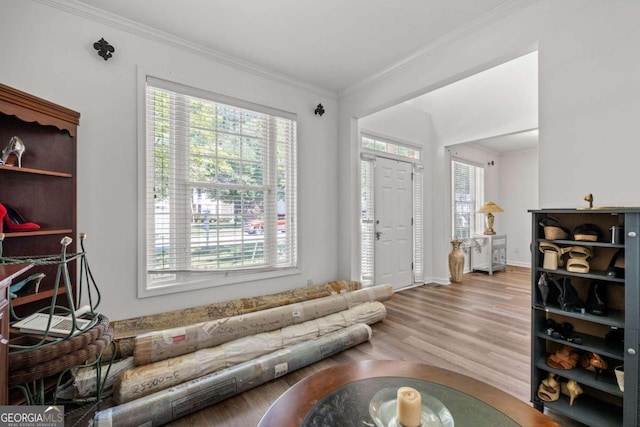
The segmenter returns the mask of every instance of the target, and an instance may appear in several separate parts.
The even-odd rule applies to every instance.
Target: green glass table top
[[[518,424],[501,412],[487,404],[469,395],[445,386],[419,379],[399,377],[376,377],[354,381],[337,388],[318,401],[304,419],[300,427],[376,427],[369,413],[369,403],[372,397],[380,390],[387,387],[411,387],[431,395],[443,403],[450,412],[456,426],[473,427],[517,427]]]

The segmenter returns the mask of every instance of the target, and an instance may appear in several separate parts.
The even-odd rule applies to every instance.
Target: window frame
[[[299,176],[297,151],[299,142],[297,126],[297,118],[295,114],[202,90],[178,81],[174,77],[166,78],[139,70],[138,75],[138,169],[139,192],[138,205],[139,210],[138,243],[138,294],[140,298],[246,282],[299,274],[299,247],[297,227],[298,219],[297,205]],[[289,178],[293,180],[291,188],[287,188],[287,234],[286,239],[292,259],[291,265],[283,267],[271,264],[266,265],[203,271],[180,271],[180,280],[152,281],[150,277],[147,251],[149,243],[147,243],[149,219],[148,214],[155,211],[155,205],[149,194],[147,180],[148,167],[154,167],[148,152],[154,148],[149,146],[149,137],[147,133],[147,89],[148,81],[167,90],[179,92],[185,95],[273,116],[293,120],[293,131],[292,158],[286,167]],[[279,238],[275,223],[272,230],[265,230],[264,245],[265,257],[278,246]],[[265,218],[271,208],[274,213],[277,198],[277,188],[271,202],[264,201]],[[276,155],[275,144],[272,140],[266,148],[271,158]],[[240,224],[241,230],[244,235],[244,224]],[[185,220],[183,226],[191,222]],[[183,236],[188,237],[189,233],[185,232]],[[188,197],[187,193],[183,192],[184,197]]]
[[[451,175],[451,185],[450,189],[451,193],[451,239],[464,240],[470,239],[475,235],[484,230],[483,225],[483,216],[477,213],[478,209],[484,204],[485,192],[485,170],[484,165],[455,156],[451,156],[450,165]],[[457,203],[455,195],[455,168],[454,163],[459,163],[473,168],[474,173],[473,186],[474,200],[470,201],[474,206],[470,209],[469,232],[469,236],[465,237],[458,236],[456,232],[456,226],[458,214],[456,207]],[[477,180],[478,169],[482,171],[482,181],[480,184]],[[477,188],[479,183],[482,188]]]

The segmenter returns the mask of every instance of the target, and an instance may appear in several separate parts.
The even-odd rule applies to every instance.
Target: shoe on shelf
[[[611,260],[607,269],[606,272],[607,277],[616,278],[625,278],[625,268],[624,249],[619,249],[614,255]]]
[[[605,282],[594,280],[590,284],[586,305],[587,311],[594,315],[600,316],[604,316],[608,314],[607,305],[607,290]]]
[[[563,346],[554,353],[548,356],[547,365],[553,368],[563,370],[569,370],[574,368],[578,365],[579,356],[575,349],[569,346]]]
[[[583,393],[583,390],[579,384],[574,380],[569,380],[569,381],[561,383],[561,392],[566,395],[569,396],[570,400],[569,404],[572,406],[576,397]]]
[[[25,150],[25,146],[22,140],[19,137],[15,136],[11,138],[9,143],[2,151],[0,155],[0,163],[9,166],[15,166],[16,161],[18,166],[18,167],[22,167],[21,162],[21,158]]]
[[[39,225],[33,222],[26,221],[14,208],[6,204],[0,204],[0,215],[2,215],[3,209],[7,213],[3,216],[2,221],[7,230],[13,232],[28,231],[32,231],[40,229]]]
[[[549,373],[546,379],[542,380],[537,392],[537,396],[542,400],[546,402],[553,402],[559,400],[560,390],[560,385],[555,378],[555,374]]]
[[[45,273],[36,273],[22,280],[11,285],[9,291],[10,298],[14,298],[17,297],[17,293],[23,289],[26,289],[30,283],[35,283],[35,293],[38,293],[41,280],[45,277]]]
[[[574,335],[574,331],[572,323],[567,322],[559,323],[552,319],[547,319],[546,324],[547,328],[546,331],[547,335],[553,338],[558,339],[566,340],[568,342],[579,345],[582,344],[582,339]]]
[[[589,241],[594,242],[601,241],[603,235],[602,231],[598,225],[594,224],[583,224],[576,226],[573,232],[574,236],[574,240],[579,241]]]
[[[608,365],[607,361],[597,354],[592,352],[585,352],[581,358],[581,365],[583,368],[596,373],[596,381],[602,371],[607,369]]]
[[[569,248],[564,248],[549,242],[539,242],[539,250],[544,254],[543,261],[543,268],[549,270],[557,270],[558,268],[563,266],[563,262],[562,257],[567,251],[568,253]]]
[[[590,269],[590,265],[587,261],[587,259],[593,256],[593,248],[586,246],[574,246],[568,248],[569,257],[566,268],[568,272],[588,273]]]

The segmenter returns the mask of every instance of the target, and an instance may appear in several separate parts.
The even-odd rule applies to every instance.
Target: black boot
[[[587,311],[592,314],[600,316],[605,316],[607,313],[607,302],[606,285],[602,282],[595,280],[591,282],[588,294],[587,305]]]

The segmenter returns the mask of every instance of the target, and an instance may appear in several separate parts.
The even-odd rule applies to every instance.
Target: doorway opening
[[[423,94],[357,119],[360,132],[374,132],[393,140],[400,140],[418,148],[424,154],[419,163],[424,164],[423,183],[424,223],[422,239],[424,252],[419,256],[424,266],[424,276],[415,279],[415,283],[449,283],[446,255],[450,249],[450,242],[456,235],[451,192],[451,157],[485,166],[484,199],[496,201],[506,212],[499,217],[500,231],[511,236],[507,256],[509,265],[528,266],[531,261],[527,255],[530,221],[526,210],[537,207],[538,157],[538,54],[533,51],[442,86],[431,89]],[[361,237],[362,250],[361,269],[363,278],[367,272],[365,258],[372,259],[364,250],[374,250],[364,246],[365,242]]]
[[[361,268],[363,285],[391,284],[396,289],[404,288],[412,285],[422,279],[423,269],[422,256],[423,252],[422,189],[423,181],[420,149],[406,145],[401,142],[387,139],[363,133],[361,137],[361,157],[360,168],[361,190]]]

